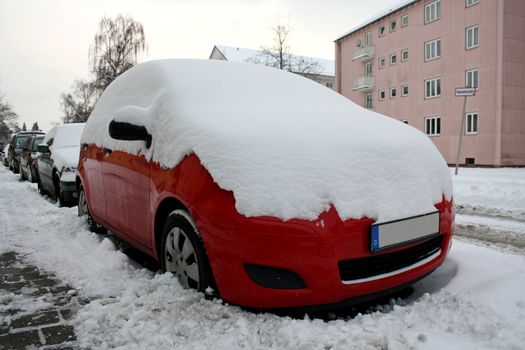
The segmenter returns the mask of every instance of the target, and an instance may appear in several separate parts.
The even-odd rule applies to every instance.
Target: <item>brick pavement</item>
[[[88,302],[79,296],[76,290],[58,280],[52,275],[40,270],[35,266],[24,263],[22,257],[13,252],[0,254],[0,349],[24,349],[28,347],[46,349],[78,349],[74,328],[71,324],[71,320],[79,306]]]

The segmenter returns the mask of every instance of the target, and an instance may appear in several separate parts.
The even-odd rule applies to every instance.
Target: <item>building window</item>
[[[467,87],[473,87],[477,89],[479,88],[479,70],[477,69],[471,69],[473,70],[468,70],[467,69],[465,78],[466,82],[465,83]]]
[[[397,20],[392,20],[390,23],[390,32],[394,32],[397,28]]]
[[[392,99],[397,97],[397,89],[395,87],[391,87],[390,90],[390,98]]]
[[[385,100],[385,96],[386,96],[384,88],[383,90],[379,90],[379,100],[381,101]]]
[[[390,65],[395,65],[397,62],[397,54],[393,53],[395,54],[391,54],[390,57]]]
[[[475,25],[477,26],[473,26],[466,29],[466,49],[471,49],[477,47],[479,43],[479,26]]]
[[[372,71],[373,65],[372,67],[372,62],[369,62],[365,64],[365,76],[368,77],[372,77],[373,75],[373,69]]]
[[[402,50],[401,53],[401,61],[407,61],[408,59],[408,49],[404,49],[406,50]]]
[[[435,59],[440,58],[441,54],[441,39],[436,39],[425,43],[425,61],[427,61]]]
[[[425,24],[432,22],[440,18],[441,13],[440,4],[440,0],[437,0],[425,6],[424,11],[424,20]]]
[[[331,88],[333,88],[333,83],[329,82],[327,82],[325,83],[326,87]]]
[[[385,64],[385,57],[382,57],[378,59],[378,65],[380,69],[383,68],[384,68]]]
[[[372,93],[366,93],[365,96],[365,107],[369,109],[373,108],[372,107]]]
[[[478,132],[478,113],[467,113],[466,116],[465,123],[466,123],[465,127],[465,131],[467,135],[477,134]]]
[[[402,84],[401,87],[401,96],[408,96],[408,84]]]
[[[437,78],[433,79],[425,80],[425,97],[426,99],[438,97],[441,95],[441,89],[440,78]]]
[[[426,118],[425,119],[425,134],[431,136],[436,136],[440,135],[441,123],[441,118],[439,117],[428,117]]]
[[[367,32],[365,35],[365,47],[373,46],[372,45],[372,32]]]
[[[408,15],[405,15],[401,17],[401,27],[406,27],[408,24]]]
[[[385,26],[380,26],[379,29],[378,33],[379,37],[380,37],[384,36],[385,32]]]
[[[466,3],[466,7],[469,7],[479,3],[479,0],[466,0],[465,3]]]

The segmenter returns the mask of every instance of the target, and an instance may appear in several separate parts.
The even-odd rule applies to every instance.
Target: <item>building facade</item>
[[[225,60],[235,62],[249,62],[260,55],[261,55],[261,51],[252,49],[215,45],[210,55],[209,59]],[[315,81],[331,89],[335,89],[335,84],[334,61],[326,59],[320,58],[301,56],[295,55],[295,57],[306,62],[313,62],[317,63],[319,70],[318,74],[313,75],[311,74],[305,74],[297,73]]]
[[[463,138],[459,164],[469,164],[497,166],[525,165],[525,0],[413,0],[406,1],[353,29],[336,40],[336,90],[361,106],[395,118],[423,131],[430,137],[449,164],[455,164],[461,126],[463,122]],[[455,97],[455,87],[476,87],[476,95],[467,98],[466,115],[462,123],[463,97]]]

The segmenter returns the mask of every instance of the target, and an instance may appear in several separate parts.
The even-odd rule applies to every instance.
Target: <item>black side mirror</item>
[[[22,150],[22,152],[29,152],[29,148],[25,147],[23,147]]]
[[[109,125],[109,135],[113,138],[118,140],[133,141],[145,141],[148,148],[151,146],[152,136],[149,134],[144,126],[139,126],[124,122],[117,122],[112,120]]]
[[[41,144],[37,146],[37,151],[44,154],[45,153],[50,153],[49,148],[47,144]]]

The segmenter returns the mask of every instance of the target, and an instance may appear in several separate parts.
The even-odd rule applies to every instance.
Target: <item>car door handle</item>
[[[112,152],[112,150],[108,148],[106,148],[104,146],[103,151],[105,155],[110,155]]]

